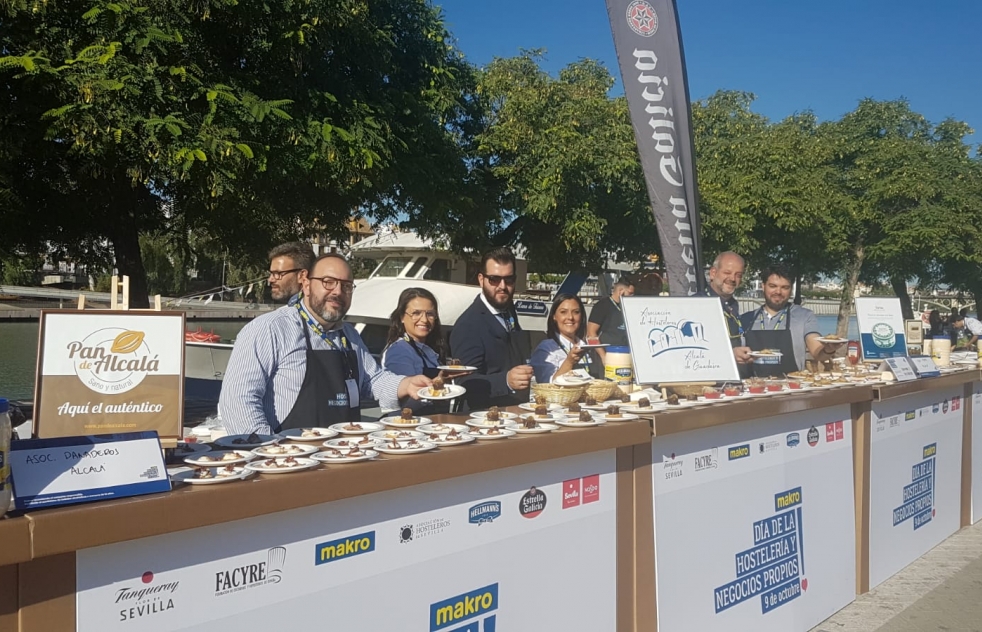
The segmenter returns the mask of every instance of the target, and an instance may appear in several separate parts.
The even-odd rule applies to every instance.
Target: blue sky
[[[834,119],[853,109],[863,96],[884,100],[906,97],[913,108],[935,123],[949,116],[966,122],[977,132],[966,140],[975,145],[982,143],[982,0],[947,0],[915,3],[909,0],[827,0],[823,2],[792,0],[758,0],[752,3],[717,0],[677,0],[692,99],[703,99],[719,89],[743,90],[757,94],[754,109],[775,121],[796,112],[812,109],[821,120]],[[601,60],[619,77],[604,0],[436,0],[460,48],[471,62],[482,66],[495,57],[514,56],[522,48],[547,48],[545,66],[551,73],[582,56]]]

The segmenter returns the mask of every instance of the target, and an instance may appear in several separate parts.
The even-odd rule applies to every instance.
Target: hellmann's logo
[[[121,393],[129,391],[140,383],[147,374],[159,372],[159,356],[152,353],[145,339],[145,332],[114,327],[101,329],[91,333],[80,341],[70,342],[67,346],[68,359],[72,361],[76,374],[86,387],[98,393]]]
[[[436,632],[470,621],[468,625],[456,628],[450,632],[495,632],[496,615],[488,615],[498,609],[498,583],[489,585],[430,605],[430,619],[429,632]]]
[[[315,566],[375,551],[375,530],[342,538],[316,545],[315,550]]]
[[[750,447],[748,443],[743,445],[730,447],[728,450],[728,460],[734,460],[747,457],[750,455]]]

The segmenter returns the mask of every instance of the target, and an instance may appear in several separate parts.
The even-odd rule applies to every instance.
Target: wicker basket
[[[552,384],[537,384],[532,387],[534,396],[539,397],[544,397],[547,403],[557,404],[563,406],[576,402],[585,390],[584,386],[567,386]]]
[[[616,382],[605,380],[595,380],[587,386],[586,393],[599,402],[620,397],[624,393]]]

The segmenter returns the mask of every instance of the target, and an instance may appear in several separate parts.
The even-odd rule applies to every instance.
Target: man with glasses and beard
[[[303,242],[287,242],[272,249],[268,256],[270,262],[268,274],[268,280],[272,297],[273,303],[285,303],[300,292],[303,280],[314,261],[315,255],[310,244]]]
[[[309,427],[326,427],[332,424],[360,421],[361,399],[377,399],[382,407],[395,408],[400,397],[418,398],[418,391],[432,382],[423,375],[404,377],[385,371],[377,364],[354,327],[342,320],[350,307],[354,286],[351,269],[343,256],[325,253],[317,258],[302,279],[302,292],[281,309],[256,318],[243,328],[236,340],[223,381],[219,404],[219,413],[229,434],[269,434],[286,429]]]
[[[529,401],[528,393],[534,370],[528,363],[531,347],[528,332],[522,330],[512,300],[516,284],[515,257],[508,248],[498,248],[487,253],[482,257],[481,270],[477,275],[481,293],[457,319],[450,336],[450,353],[464,365],[477,367],[476,373],[460,381],[467,390],[466,399],[471,410],[480,410],[492,406],[506,406]]]

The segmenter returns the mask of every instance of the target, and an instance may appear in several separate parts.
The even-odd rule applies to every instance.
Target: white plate
[[[231,464],[239,464],[244,463],[256,458],[252,452],[243,450],[236,450],[234,451],[216,452],[212,454],[201,454],[195,457],[186,457],[183,462],[198,467],[219,467]],[[223,461],[220,459],[226,454],[235,454],[237,458]],[[215,460],[205,461],[200,461],[201,458],[206,456]]]
[[[491,429],[487,428],[485,429],[475,429],[471,431],[470,436],[472,436],[478,440],[493,440],[504,439],[515,436],[517,434],[513,428],[499,428],[497,434],[484,434]]]
[[[951,363],[955,365],[968,366],[974,366],[978,365],[978,360],[952,360]]]
[[[819,337],[817,340],[820,342],[828,344],[843,344],[848,342],[848,339],[831,339],[823,337]]]
[[[543,434],[557,430],[559,426],[554,423],[537,423],[536,428],[526,428],[520,425],[508,428],[518,434]]]
[[[269,449],[274,448],[274,446],[264,446],[253,450],[252,453],[258,457],[265,458],[285,458],[292,455],[295,458],[308,455],[319,451],[319,446],[303,444],[289,444],[282,446],[284,450],[291,450],[284,453],[268,452]]]
[[[589,422],[583,422],[576,420],[564,419],[566,420],[557,420],[555,423],[561,426],[574,428],[589,427],[603,425],[607,422],[601,419],[593,418],[593,420]]]
[[[527,417],[533,417],[536,422],[551,422],[557,419],[564,419],[568,414],[564,412],[555,412],[542,416],[531,414],[526,414],[520,415],[517,419],[513,420],[516,424],[520,424],[524,422]]]
[[[622,413],[629,413],[635,415],[648,415],[665,410],[666,404],[662,403],[654,404],[646,408],[642,408],[633,406],[626,406],[621,408]]]
[[[254,475],[256,473],[241,466],[239,473],[235,476],[210,478],[211,479],[194,479],[194,469],[174,473],[170,475],[172,481],[177,482],[181,482],[193,485],[210,485],[243,480]],[[218,468],[208,468],[214,470]]]
[[[461,396],[466,393],[466,389],[462,386],[454,384],[445,384],[443,395],[431,395],[431,387],[424,387],[418,391],[418,396],[423,400],[435,401],[453,399]]]
[[[560,386],[579,386],[587,384],[593,381],[593,378],[588,376],[586,377],[564,374],[553,379],[553,383]]]
[[[349,463],[370,460],[378,456],[378,452],[372,449],[361,450],[362,456],[348,457],[345,452],[341,452],[341,456],[331,456],[329,451],[323,451],[312,455],[311,458],[323,463]]]
[[[401,441],[407,441],[411,439],[422,439],[427,435],[417,430],[407,429],[397,430],[391,429],[377,432],[370,434],[369,438],[376,440],[378,442],[382,442],[394,440]]]
[[[437,435],[440,439],[435,439],[431,436],[427,435],[426,441],[435,445],[442,447],[450,447],[467,444],[473,442],[476,438],[469,433],[458,433],[459,440],[451,441],[446,440],[447,433],[438,433]]]
[[[366,437],[350,437],[348,438],[339,438],[329,440],[321,444],[323,447],[341,449],[348,449],[352,447],[358,447],[361,449],[366,449],[374,447],[380,440],[368,437],[369,441],[365,443],[360,442]]]
[[[265,474],[279,474],[290,473],[312,469],[318,466],[319,462],[311,458],[294,457],[299,465],[288,468],[266,468],[262,466],[266,459],[259,460],[248,463],[244,467],[253,471]],[[275,460],[278,462],[284,460],[279,458]]]
[[[179,442],[174,451],[174,456],[177,457],[186,456],[208,452],[212,450],[212,446],[201,443],[197,443]]]
[[[467,372],[476,371],[478,367],[461,365],[457,366],[444,365],[440,365],[435,368],[447,372]]]
[[[378,452],[389,454],[414,454],[429,451],[435,449],[436,445],[430,442],[424,441],[419,441],[419,447],[410,448],[404,447],[408,444],[404,442],[399,442],[400,448],[393,448],[391,442],[379,445],[374,449]]]
[[[458,433],[469,432],[469,426],[462,424],[448,424],[438,423],[420,426],[415,429],[419,432],[428,433],[446,434],[451,430],[456,430]]]
[[[414,416],[412,421],[404,421],[399,417],[390,417],[381,419],[380,422],[386,426],[392,428],[414,428],[421,425],[431,424],[432,420],[426,417]]]
[[[482,418],[471,418],[466,421],[467,425],[473,428],[483,428],[498,427],[502,428],[513,427],[517,422],[513,419],[505,420],[497,422],[490,422]]]
[[[578,345],[580,349],[592,349],[605,348],[611,345],[608,343],[598,343],[594,344],[582,344]]]
[[[504,411],[499,411],[499,417],[502,421],[515,419],[519,416],[515,413]],[[477,411],[469,413],[469,417],[477,419],[485,419],[487,415],[488,411]]]
[[[611,417],[606,414],[600,414],[595,416],[595,419],[601,419],[605,421],[611,422],[630,421],[636,420],[640,418],[637,414],[623,413],[618,417]]]
[[[588,404],[580,403],[581,408],[585,410],[594,411],[605,411],[610,404],[599,402],[596,404]],[[619,400],[617,404],[620,404]]]
[[[561,412],[566,411],[564,407],[558,404],[552,403],[545,404],[548,411],[557,412]],[[527,402],[518,405],[518,407],[522,409],[527,411],[534,412],[537,405],[533,403]]]
[[[253,435],[240,434],[238,435],[229,435],[219,438],[213,442],[217,445],[235,450],[242,449],[250,450],[259,447],[275,443],[281,439],[275,435],[256,435],[261,441],[248,443],[234,443],[238,439],[245,440]]]
[[[747,355],[754,358],[780,358],[784,355],[780,352],[767,353],[757,352],[751,352]]]
[[[299,442],[315,442],[330,439],[339,435],[338,431],[327,428],[296,428],[292,429],[284,430],[278,433],[286,439]],[[318,435],[305,437],[301,436],[304,430],[316,432]]]
[[[329,429],[333,430],[343,435],[364,435],[384,429],[383,424],[374,422],[354,422],[352,423],[340,423],[331,425]],[[347,429],[346,426],[359,426],[359,429]]]

